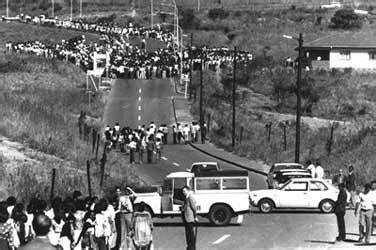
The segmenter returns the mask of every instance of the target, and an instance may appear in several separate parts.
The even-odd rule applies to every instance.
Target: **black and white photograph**
[[[376,67],[376,0],[0,0],[0,250],[270,250],[339,250],[376,249]]]

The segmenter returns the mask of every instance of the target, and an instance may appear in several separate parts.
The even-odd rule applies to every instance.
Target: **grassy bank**
[[[79,137],[77,119],[80,112],[85,111],[91,118],[90,126],[97,129],[103,127],[100,122],[104,106],[104,98],[98,94],[90,105],[84,90],[86,74],[72,64],[51,59],[47,59],[24,55],[11,55],[5,54],[0,63],[0,73],[2,80],[0,84],[0,116],[0,134],[24,145],[17,151],[25,156],[15,159],[5,153],[1,155],[0,160],[1,165],[0,178],[5,181],[0,184],[0,191],[4,190],[9,194],[25,199],[29,199],[37,194],[45,198],[49,197],[52,169],[55,168],[57,172],[55,190],[55,194],[64,195],[76,189],[80,190],[87,195],[86,161],[94,158],[91,148],[91,142],[82,141]],[[101,144],[99,148],[99,161],[91,161],[92,185],[95,194],[106,192],[116,185],[132,184],[137,185],[142,181],[132,171],[130,166],[124,162],[123,156],[113,153],[107,157],[112,160],[106,163],[103,187],[99,187],[99,183],[101,170],[99,162],[103,149]],[[119,170],[114,173],[113,166],[114,164]]]
[[[301,153],[300,160],[303,164],[307,159],[320,160],[325,170],[334,175],[339,168],[345,168],[349,165],[354,165],[359,176],[360,183],[371,181],[376,174],[376,170],[372,166],[376,159],[373,152],[376,148],[376,131],[372,125],[375,115],[375,100],[372,94],[374,91],[372,74],[366,74],[326,72],[311,72],[306,77],[313,77],[308,93],[317,93],[317,98],[310,100],[308,96],[303,96],[303,107],[311,100],[311,114],[304,108],[303,115],[310,115],[343,121],[351,122],[351,126],[345,128],[341,121],[339,127],[335,127],[332,140],[330,140],[330,126],[319,126],[315,129],[303,125],[301,132]],[[286,149],[284,145],[284,132],[282,124],[276,118],[282,109],[274,90],[282,87],[275,83],[285,79],[284,74],[278,73],[280,77],[261,77],[260,74],[250,75],[249,86],[239,79],[237,93],[236,134],[237,142],[234,150],[231,146],[231,122],[232,118],[231,97],[231,90],[232,82],[222,75],[207,71],[204,75],[204,105],[206,121],[210,115],[210,135],[211,141],[221,147],[253,160],[262,160],[270,164],[277,162],[294,162],[295,134],[295,119],[294,112],[296,100],[294,92],[294,80],[290,83],[286,82],[283,102],[285,106],[282,111],[290,112],[293,116],[289,117],[286,129]],[[192,107],[193,114],[198,118],[199,106],[199,96]],[[195,88],[198,82],[198,73],[193,79]],[[270,122],[271,126],[270,136],[265,126]],[[307,87],[305,82],[302,89]],[[268,114],[275,113],[275,117]]]

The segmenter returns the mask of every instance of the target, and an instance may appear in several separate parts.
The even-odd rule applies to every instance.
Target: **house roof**
[[[315,40],[309,42],[305,42],[302,47],[309,49],[332,48],[354,48],[352,49],[360,48],[358,49],[365,48],[376,48],[376,30],[366,29],[368,30],[364,30],[356,32],[352,31],[348,31],[327,36],[319,38]]]

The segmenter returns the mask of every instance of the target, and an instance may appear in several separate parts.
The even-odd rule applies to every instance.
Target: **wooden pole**
[[[51,187],[50,197],[50,201],[54,200],[53,199],[55,186],[56,170],[57,169],[53,168],[52,171]]]
[[[87,177],[88,187],[89,197],[92,197],[91,183],[90,168],[90,162],[91,161],[87,160]]]

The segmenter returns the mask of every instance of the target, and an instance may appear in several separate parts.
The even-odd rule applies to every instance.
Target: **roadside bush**
[[[362,26],[362,21],[361,17],[356,14],[353,9],[341,9],[337,11],[336,11],[334,15],[331,19],[331,22],[330,27],[336,29],[360,29]]]
[[[195,16],[194,11],[193,9],[181,9],[179,12],[179,23],[183,29],[196,29],[198,28],[200,24],[200,20]]]
[[[229,12],[228,11],[223,9],[224,8],[216,8],[214,9],[210,9],[208,13],[208,17],[213,20],[220,19],[224,19],[228,17],[229,16]]]

